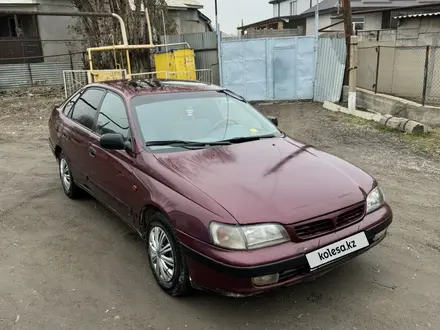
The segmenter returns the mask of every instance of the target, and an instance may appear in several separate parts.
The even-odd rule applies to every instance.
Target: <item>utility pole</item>
[[[219,83],[221,87],[223,83],[223,76],[222,71],[223,73],[222,64],[222,56],[221,33],[222,35],[220,25],[218,19],[218,7],[217,0],[213,0],[215,1],[215,22],[216,26],[217,42],[218,65],[219,71]]]
[[[350,52],[349,75],[349,81],[348,104],[348,110],[352,111],[356,110],[356,106],[357,76],[357,60],[358,36],[352,35],[350,38]]]
[[[215,20],[216,30],[219,35],[220,31],[218,31],[219,26],[218,25],[218,7],[217,0],[215,0]]]
[[[348,78],[350,62],[350,38],[353,34],[352,14],[351,9],[351,0],[339,0],[342,1],[343,16],[344,24],[344,28],[346,44],[347,51],[346,64],[346,68],[344,78],[344,84],[347,85],[348,83]]]

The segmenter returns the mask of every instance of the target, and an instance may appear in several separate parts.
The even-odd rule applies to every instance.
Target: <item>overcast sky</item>
[[[253,22],[272,17],[272,5],[269,4],[269,0],[218,0],[218,18],[223,32],[236,34],[237,30],[236,31],[237,26],[241,25],[241,21],[243,18],[245,26]],[[209,17],[212,21],[212,25],[215,27],[215,0],[197,0],[204,5],[203,13]]]

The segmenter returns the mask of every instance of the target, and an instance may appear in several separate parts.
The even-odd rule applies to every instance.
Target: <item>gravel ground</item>
[[[185,299],[171,299],[161,292],[149,271],[144,246],[122,221],[118,220],[92,199],[73,201],[64,196],[58,179],[56,165],[47,145],[47,119],[51,109],[60,99],[41,96],[3,96],[0,101],[0,329],[266,329],[440,329],[440,263],[440,227],[439,220],[440,198],[440,141],[432,138],[409,138],[404,135],[381,130],[357,120],[326,111],[315,103],[298,103],[257,106],[266,113],[279,116],[282,128],[294,137],[341,157],[368,171],[380,181],[395,212],[395,220],[385,241],[374,249],[315,281],[286,288],[248,299],[233,299],[200,292]]]

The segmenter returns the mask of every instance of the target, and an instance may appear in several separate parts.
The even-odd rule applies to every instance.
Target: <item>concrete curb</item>
[[[375,93],[372,91],[357,87],[357,93],[356,102],[358,106],[364,109],[385,115],[390,115],[398,117],[410,119],[420,123],[428,125],[432,127],[440,127],[440,107],[425,105],[395,96],[379,93]],[[343,100],[345,103],[348,99],[348,86],[343,86]]]
[[[429,133],[432,129],[428,126],[412,120],[405,118],[394,117],[390,115],[384,115],[376,113],[369,112],[357,110],[350,111],[349,109],[326,100],[323,104],[323,108],[331,111],[343,113],[379,123],[381,125],[393,129],[414,134],[418,134]]]

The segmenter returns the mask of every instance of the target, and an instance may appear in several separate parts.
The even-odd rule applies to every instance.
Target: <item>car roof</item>
[[[197,81],[179,80],[149,79],[144,80],[116,80],[90,84],[88,87],[96,86],[97,87],[102,87],[113,90],[118,91],[128,97],[146,94],[159,93],[191,92],[194,91],[215,91],[223,89],[219,86]]]

